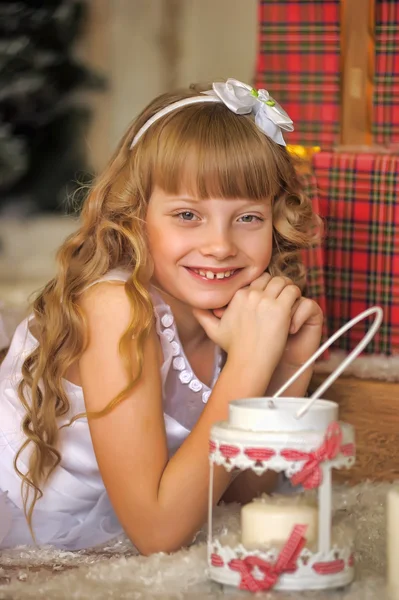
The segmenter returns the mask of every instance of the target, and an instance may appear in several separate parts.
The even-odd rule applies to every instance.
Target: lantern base
[[[339,547],[334,547],[328,553],[312,552],[308,549],[304,548],[298,558],[295,571],[282,574],[272,590],[299,591],[310,590],[333,589],[343,587],[351,583],[354,578],[354,569],[353,546]],[[272,549],[266,552],[258,551],[247,551],[241,546],[234,548],[227,546],[222,546],[219,542],[214,540],[210,547],[208,569],[209,577],[214,581],[228,587],[240,588],[242,577],[240,572],[232,568],[234,563],[230,561],[239,561],[254,555],[267,563],[274,563],[279,551]],[[256,567],[250,574],[259,582],[262,578],[262,573]]]

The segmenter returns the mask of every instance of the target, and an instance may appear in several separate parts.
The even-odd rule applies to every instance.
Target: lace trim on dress
[[[187,385],[194,392],[202,392],[202,401],[206,404],[211,394],[211,389],[198,379],[193,372],[185,356],[178,338],[175,322],[173,315],[168,306],[168,312],[160,318],[161,329],[161,333],[170,345],[173,357],[172,366],[174,370],[179,372],[178,378],[182,384]],[[222,355],[219,349],[217,363],[211,386],[212,388],[221,371]]]

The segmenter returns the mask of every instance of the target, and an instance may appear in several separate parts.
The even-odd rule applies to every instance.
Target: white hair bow
[[[139,130],[130,145],[131,150],[152,125],[152,124],[173,111],[188,105],[207,102],[222,102],[234,113],[240,115],[253,113],[255,117],[255,123],[264,133],[279,145],[286,145],[281,131],[293,131],[293,122],[279,104],[264,89],[258,90],[235,79],[229,79],[224,83],[213,83],[212,90],[206,91],[198,96],[190,96],[166,106],[149,118]]]
[[[211,96],[216,95],[230,110],[239,115],[253,113],[255,116],[255,122],[260,129],[269,137],[278,144],[285,146],[286,144],[281,130],[290,132],[294,130],[293,122],[284,110],[270,95],[267,90],[262,89],[258,90],[250,86],[235,79],[229,79],[224,83],[213,83],[211,91],[202,92],[206,95]]]

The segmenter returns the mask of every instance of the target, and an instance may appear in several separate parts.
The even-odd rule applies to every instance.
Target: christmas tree
[[[0,216],[8,213],[24,215],[45,211],[67,211],[67,197],[81,181],[87,180],[89,167],[84,146],[84,137],[90,118],[90,110],[78,95],[83,88],[101,88],[104,83],[100,76],[89,69],[73,55],[86,18],[86,3],[72,0],[12,1],[0,2]]]

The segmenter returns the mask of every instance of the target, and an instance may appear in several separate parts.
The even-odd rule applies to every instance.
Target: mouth
[[[235,277],[243,268],[234,268],[226,269],[220,268],[214,269],[200,268],[188,267],[184,267],[191,275],[204,281],[211,282],[225,282]]]

